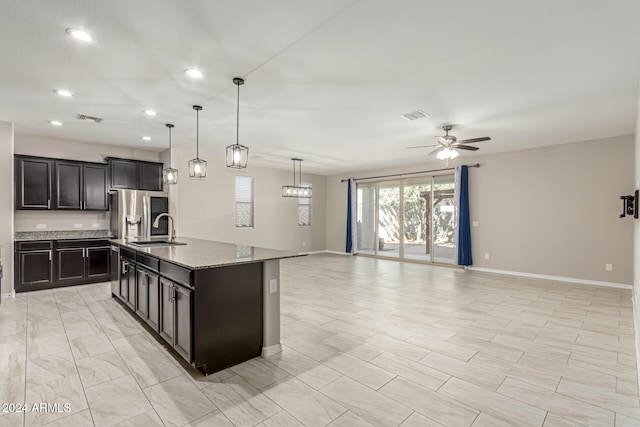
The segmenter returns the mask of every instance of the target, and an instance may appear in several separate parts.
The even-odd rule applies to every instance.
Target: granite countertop
[[[122,239],[111,240],[111,242],[136,251],[142,253],[148,254],[157,258],[192,269],[203,269],[233,265],[252,263],[270,260],[303,256],[296,253],[279,250],[221,242],[179,237],[175,241],[186,245],[146,247],[134,245]]]
[[[66,231],[35,231],[15,232],[14,241],[25,241],[48,240],[64,240],[81,239],[85,240],[92,239],[109,239],[113,237],[111,233],[107,230],[70,230]]]

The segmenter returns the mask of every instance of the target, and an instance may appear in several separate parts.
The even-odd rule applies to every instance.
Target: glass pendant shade
[[[202,107],[194,104],[193,108],[196,112],[197,117],[196,148],[196,158],[189,161],[189,174],[190,178],[195,179],[204,179],[206,176],[207,166],[207,162],[204,160],[199,158],[199,113],[202,109]]]
[[[233,83],[237,85],[237,116],[236,139],[236,143],[226,147],[226,163],[228,168],[242,169],[247,167],[249,148],[239,144],[239,96],[240,86],[244,84],[244,79],[237,77],[233,79]]]
[[[455,159],[459,154],[455,149],[451,149],[447,147],[446,147],[437,153],[436,157],[441,160]]]
[[[163,169],[163,183],[168,185],[177,184],[178,180],[178,170],[171,167],[171,150],[172,146],[171,141],[171,133],[174,126],[173,124],[166,124],[166,126],[169,130],[169,167]]]
[[[234,144],[226,147],[226,159],[227,167],[240,169],[248,167],[247,166],[249,148],[245,146],[238,144]]]
[[[293,185],[288,185],[282,186],[282,197],[303,198],[312,198],[312,188],[302,186],[301,181],[301,165],[302,159],[292,158],[293,164]],[[296,162],[298,165],[298,185],[296,185]]]
[[[207,165],[207,161],[199,158],[196,158],[189,161],[189,174],[191,178],[198,179],[202,179],[206,177]]]

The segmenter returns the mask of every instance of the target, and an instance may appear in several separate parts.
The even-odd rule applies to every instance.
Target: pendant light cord
[[[196,110],[197,114],[197,136],[196,134],[197,140],[197,153],[196,158],[199,159],[199,110]]]
[[[237,85],[237,135],[236,146],[240,145],[239,144],[239,99],[240,85],[239,83],[235,84]]]

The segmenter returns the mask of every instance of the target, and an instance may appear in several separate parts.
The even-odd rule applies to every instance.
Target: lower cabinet
[[[17,273],[15,276],[15,288],[17,292],[50,288],[54,282],[53,255],[53,242],[49,241],[39,241],[37,242],[17,242],[15,250],[15,261]]]
[[[164,339],[180,354],[187,360],[191,361],[191,327],[192,323],[191,314],[191,290],[175,283],[164,277],[160,277],[160,321],[159,330],[160,336]]]
[[[110,280],[110,247],[108,240],[48,240],[46,241],[21,241],[15,243],[15,263],[16,267],[15,284],[16,292],[20,292],[66,286],[92,283]]]
[[[137,281],[136,290],[137,288],[136,299],[136,312],[153,330],[158,331],[159,323],[159,308],[160,304],[159,299],[160,292],[159,285],[159,275],[147,269],[138,266],[136,269]]]
[[[119,296],[132,310],[136,310],[136,264],[131,260],[121,258],[120,278],[119,283],[120,292]]]

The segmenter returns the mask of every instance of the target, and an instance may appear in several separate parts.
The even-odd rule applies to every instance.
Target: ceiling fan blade
[[[456,145],[451,148],[457,149],[461,149],[466,150],[475,151],[479,149],[479,147],[464,145]]]
[[[412,146],[405,147],[403,148],[407,149],[424,148],[435,147],[439,145],[422,145],[420,146]]]
[[[440,144],[445,145],[449,142],[446,138],[441,136],[434,137]]]
[[[473,138],[464,140],[460,140],[455,144],[460,144],[473,143],[478,142],[491,140],[491,138],[489,137],[479,137],[477,138]]]
[[[443,147],[439,147],[429,153],[428,155],[430,156],[440,151]]]

